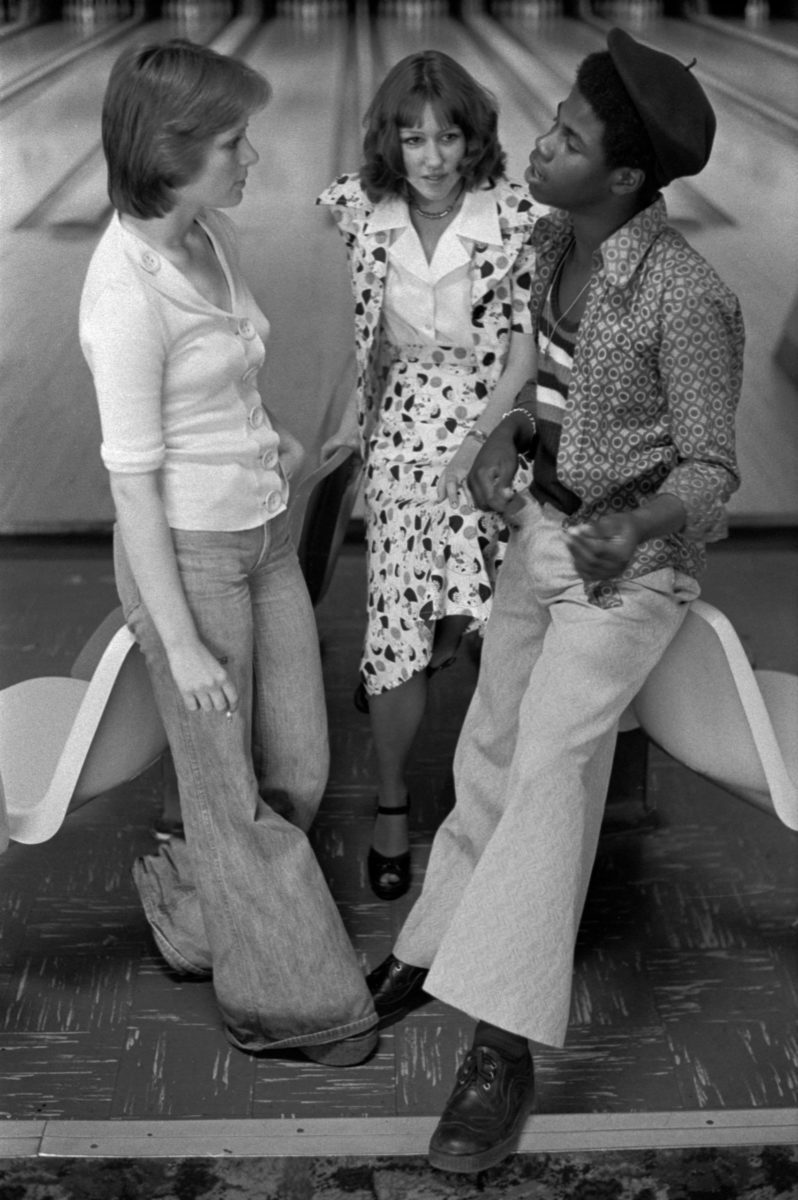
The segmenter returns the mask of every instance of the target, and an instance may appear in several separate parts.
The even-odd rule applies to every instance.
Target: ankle
[[[394,806],[380,804],[375,815],[372,836],[372,846],[377,853],[391,857],[406,853],[409,847],[408,802],[406,797],[401,804]]]
[[[394,789],[387,789],[379,791],[377,795],[377,812],[388,815],[404,815],[409,807],[409,796],[406,788],[403,785]]]
[[[517,1060],[529,1053],[528,1041],[525,1037],[515,1034],[483,1021],[479,1021],[476,1027],[473,1042],[474,1046],[481,1045],[491,1047],[507,1057]]]

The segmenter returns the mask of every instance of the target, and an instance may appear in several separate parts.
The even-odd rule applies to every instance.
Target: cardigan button
[[[141,253],[140,261],[142,266],[148,273],[153,274],[157,273],[160,269],[161,264],[159,256],[154,252],[150,250],[146,250]]]

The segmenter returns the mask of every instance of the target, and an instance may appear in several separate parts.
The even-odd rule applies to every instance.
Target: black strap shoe
[[[430,1001],[431,997],[423,991],[423,985],[428,973],[427,969],[404,963],[390,955],[366,977],[366,983],[373,997],[375,1009],[379,1018],[377,1028],[382,1029],[398,1021],[415,1009]]]
[[[523,1121],[532,1104],[534,1092],[533,1062],[528,1050],[517,1059],[507,1057],[491,1046],[476,1043],[467,1055],[458,1073],[455,1085],[430,1143],[429,1160],[434,1168],[461,1173],[475,1173],[497,1165],[515,1150]]]
[[[371,889],[379,899],[390,901],[400,898],[409,890],[411,879],[411,855],[409,849],[398,855],[388,856],[381,854],[370,846],[367,857],[367,871]],[[399,817],[407,817],[410,810],[409,798],[404,805],[392,807],[378,805],[376,812],[386,816]]]

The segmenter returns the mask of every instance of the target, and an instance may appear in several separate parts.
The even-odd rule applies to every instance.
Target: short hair
[[[441,126],[457,125],[465,136],[466,150],[459,169],[467,188],[477,187],[504,174],[506,157],[498,139],[498,106],[494,96],[453,59],[441,51],[429,50],[408,55],[392,68],[378,89],[364,117],[364,163],[360,171],[361,183],[370,200],[375,204],[389,194],[406,195],[407,189],[399,129],[416,126],[426,105],[430,106]]]
[[[622,166],[644,171],[645,180],[639,192],[639,205],[644,208],[652,201],[658,190],[657,167],[655,151],[648,134],[637,112],[608,51],[598,51],[587,56],[577,69],[576,86],[603,125],[602,145],[607,166],[611,170]]]
[[[133,47],[123,52],[113,65],[104,97],[102,116],[102,141],[108,168],[108,195],[116,210],[142,218],[162,217],[175,206],[174,189],[189,183],[202,170],[211,139],[232,128],[268,102],[272,90],[264,77],[242,62],[181,38],[162,43]]]

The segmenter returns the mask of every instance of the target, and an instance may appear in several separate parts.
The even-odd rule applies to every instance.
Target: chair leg
[[[156,831],[165,835],[172,832],[182,831],[182,818],[177,780],[171,753],[168,747],[160,759],[158,770],[160,778],[161,804],[161,812],[156,821]]]
[[[649,739],[642,729],[632,729],[619,734],[617,741],[607,796],[607,807],[602,828],[604,832],[624,832],[651,825],[654,821],[655,806],[648,795],[647,786]]]

